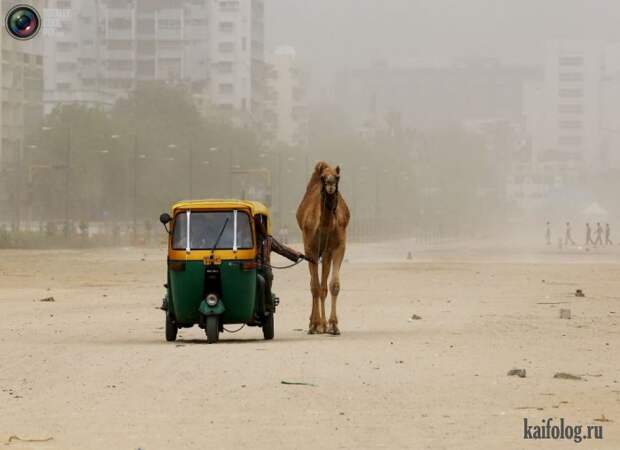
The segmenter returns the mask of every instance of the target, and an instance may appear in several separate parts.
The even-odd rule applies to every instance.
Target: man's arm
[[[289,247],[277,241],[275,238],[271,237],[271,250],[288,259],[293,262],[297,262],[301,259],[305,259],[304,255]]]

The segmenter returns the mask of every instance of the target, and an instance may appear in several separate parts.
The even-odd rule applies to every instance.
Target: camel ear
[[[340,165],[336,166],[335,171],[338,177],[340,176],[340,166],[338,166]]]
[[[327,163],[323,161],[320,161],[316,164],[315,169],[315,173],[319,175],[320,176],[325,168],[329,166],[328,165]]]

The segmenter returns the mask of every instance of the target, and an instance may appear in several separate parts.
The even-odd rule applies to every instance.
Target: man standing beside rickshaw
[[[265,279],[266,293],[266,302],[270,304],[272,301],[271,290],[273,279],[273,274],[270,255],[272,251],[288,259],[294,263],[297,263],[304,259],[308,260],[303,254],[279,242],[267,232],[267,217],[259,214],[254,216],[256,226],[256,230],[258,249],[257,259],[258,269],[262,272]]]

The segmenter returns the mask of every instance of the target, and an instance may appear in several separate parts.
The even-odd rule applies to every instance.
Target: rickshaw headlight
[[[217,305],[219,299],[218,299],[217,295],[213,294],[209,294],[206,298],[207,305],[213,307]]]

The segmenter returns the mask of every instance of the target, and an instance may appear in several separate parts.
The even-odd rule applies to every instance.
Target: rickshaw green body
[[[245,323],[251,320],[254,316],[256,301],[257,269],[243,270],[241,261],[224,261],[219,265],[222,288],[222,293],[219,304],[214,307],[208,306],[204,300],[204,283],[206,266],[203,261],[170,261],[169,267],[168,300],[168,308],[173,314],[178,325],[191,325],[199,323],[200,315],[221,314],[222,323],[227,324]],[[174,266],[174,270],[169,268]]]

